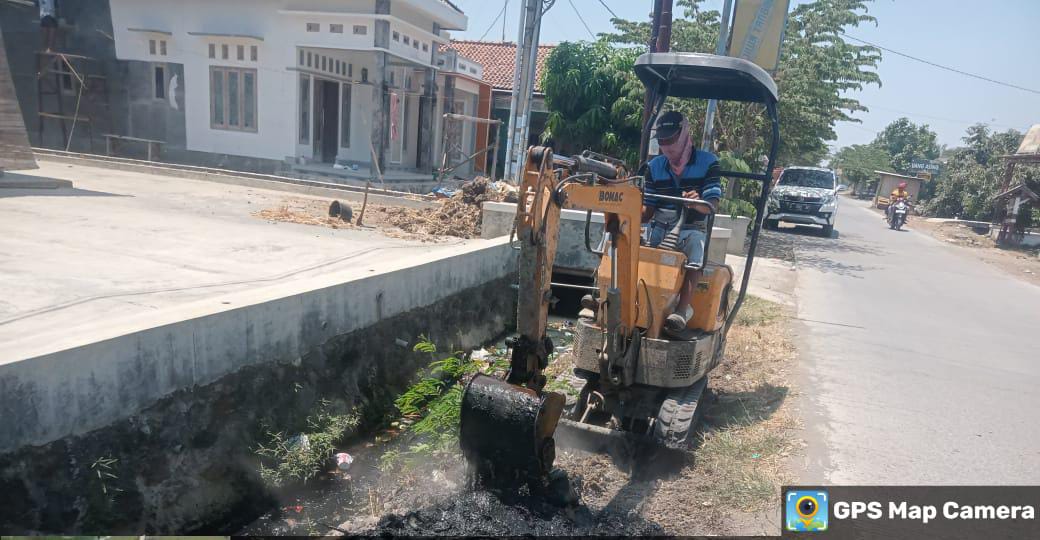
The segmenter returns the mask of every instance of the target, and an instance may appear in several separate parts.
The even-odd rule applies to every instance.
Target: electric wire
[[[879,49],[888,52],[947,71],[999,85],[1024,91],[1040,95],[1040,90],[1033,89],[997,80],[933,62],[876,44],[850,35],[842,32],[842,35],[853,40]]]
[[[601,5],[611,14],[613,18],[620,18],[605,2],[604,0],[598,0]]]
[[[585,28],[593,40],[596,40],[596,36],[583,18],[578,10],[575,6],[572,0],[568,0],[568,2],[572,8],[579,20]]]
[[[505,12],[508,5],[508,1],[506,1],[501,9],[498,14],[485,31],[477,41],[482,41],[496,24]]]

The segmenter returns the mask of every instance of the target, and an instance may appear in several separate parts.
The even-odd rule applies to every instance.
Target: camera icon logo
[[[803,490],[790,490],[785,493],[785,527],[787,531],[801,532],[816,531],[827,531],[829,514],[828,492],[820,490],[807,491]]]

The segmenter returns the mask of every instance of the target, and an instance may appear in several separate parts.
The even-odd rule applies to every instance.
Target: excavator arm
[[[519,186],[515,231],[519,251],[518,276],[517,336],[507,341],[512,350],[510,368],[505,380],[481,374],[472,377],[464,392],[460,417],[460,443],[465,456],[483,483],[512,485],[526,481],[533,490],[548,490],[555,453],[554,433],[562,415],[565,399],[560,393],[545,391],[544,371],[554,346],[546,334],[548,312],[551,302],[551,277],[556,250],[561,210],[565,207],[602,211],[605,215],[609,254],[614,261],[622,261],[612,276],[604,303],[610,334],[604,356],[604,369],[620,382],[632,376],[621,371],[623,356],[633,354],[630,336],[637,318],[636,288],[639,241],[640,190],[625,179],[622,170],[607,162],[585,157],[554,158],[550,148],[532,147],[529,151]]]

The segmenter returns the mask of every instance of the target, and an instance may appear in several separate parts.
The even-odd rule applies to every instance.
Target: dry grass
[[[711,373],[710,387],[718,399],[708,407],[702,422],[700,444],[693,452],[682,456],[658,457],[638,464],[636,474],[631,476],[620,470],[610,457],[563,451],[558,460],[559,467],[582,477],[582,499],[591,509],[627,513],[636,512],[640,517],[660,524],[672,534],[770,534],[775,531],[762,525],[761,513],[775,509],[780,499],[780,487],[793,478],[787,469],[788,457],[799,450],[798,424],[786,399],[791,395],[789,372],[793,367],[795,350],[788,338],[782,306],[750,295],[729,334],[725,361]]]

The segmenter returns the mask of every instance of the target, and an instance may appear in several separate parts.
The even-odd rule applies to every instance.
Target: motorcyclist
[[[902,198],[910,206],[911,199],[910,195],[906,189],[907,185],[905,181],[898,184],[897,188],[892,191],[889,198],[889,204],[886,211],[885,219],[890,221],[895,204]]]

